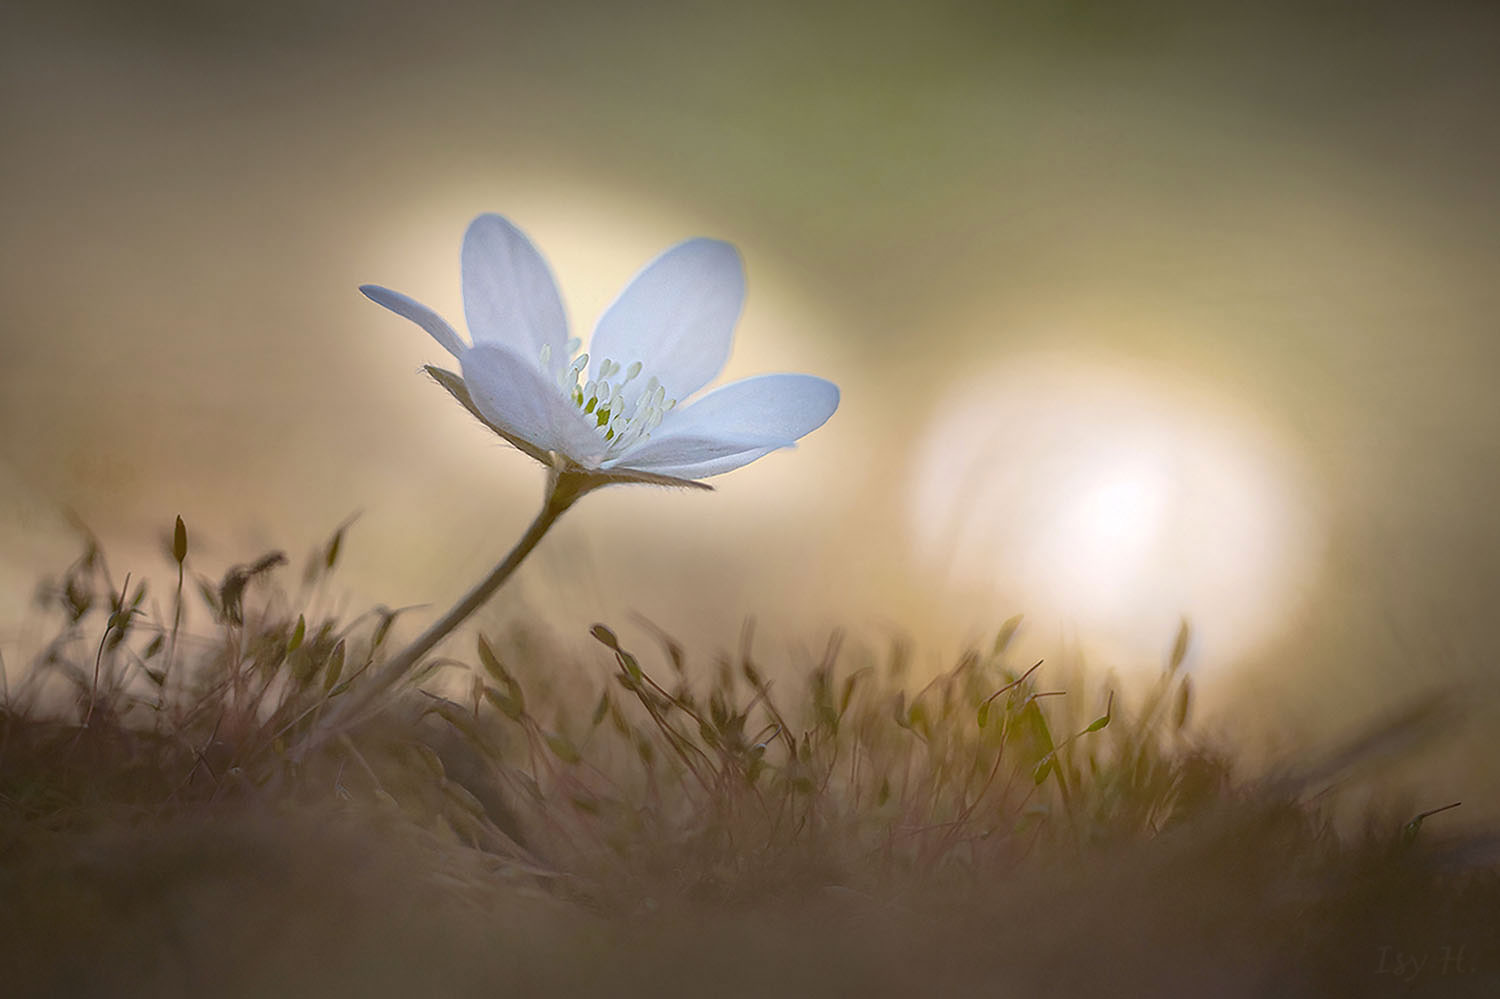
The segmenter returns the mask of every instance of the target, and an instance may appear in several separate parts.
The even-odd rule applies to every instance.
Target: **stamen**
[[[625,388],[642,374],[643,362],[635,361],[626,368],[612,358],[601,358],[595,378],[587,378],[589,356],[586,352],[578,355],[556,379],[559,389],[582,414],[592,418],[591,425],[607,445],[608,453],[618,453],[648,438],[653,430],[660,425],[666,412],[675,405],[676,399],[664,404],[665,388],[655,376],[648,377],[646,384],[627,398]],[[544,345],[540,353],[544,366],[551,361],[550,345]],[[569,355],[579,346],[575,339],[569,342]]]

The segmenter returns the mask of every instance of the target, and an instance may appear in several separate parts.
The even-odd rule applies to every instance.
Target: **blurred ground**
[[[0,956],[16,996],[414,996],[698,996],[821,995],[1084,996],[1487,996],[1496,988],[1493,880],[1438,879],[1417,865],[1391,873],[1367,862],[1291,865],[1273,817],[1263,818],[1269,841],[1235,839],[1234,854],[1198,834],[1122,851],[1066,872],[1033,872],[981,893],[915,889],[895,901],[831,887],[743,906],[712,906],[681,899],[648,899],[627,918],[610,918],[546,897],[516,872],[488,867],[443,843],[373,819],[381,837],[368,836],[371,816],[305,816],[271,822],[230,812],[153,827],[57,837],[44,848],[28,842],[0,871],[13,900],[1,918]]]

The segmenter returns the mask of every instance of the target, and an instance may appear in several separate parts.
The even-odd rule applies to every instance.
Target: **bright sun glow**
[[[1016,363],[959,388],[936,416],[923,442],[913,497],[914,532],[921,554],[948,578],[957,600],[967,596],[992,615],[997,605],[1066,631],[1118,665],[1155,664],[1184,615],[1198,630],[1199,663],[1225,661],[1263,641],[1305,588],[1315,562],[1315,539],[1305,491],[1286,456],[1268,434],[1211,397],[1116,366],[1045,356]]]

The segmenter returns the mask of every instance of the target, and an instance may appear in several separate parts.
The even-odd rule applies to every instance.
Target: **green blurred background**
[[[666,245],[698,233],[731,240],[745,253],[751,291],[729,375],[797,369],[831,377],[845,389],[838,416],[801,446],[718,480],[716,496],[619,489],[588,498],[548,541],[491,618],[535,617],[586,646],[585,625],[639,612],[711,653],[755,613],[769,645],[817,647],[834,624],[872,639],[910,633],[931,664],[1027,606],[1027,581],[996,548],[994,587],[946,574],[922,546],[921,482],[948,465],[988,469],[994,456],[933,454],[934,424],[957,393],[983,396],[1015,358],[1070,358],[1183,396],[1175,421],[1223,404],[1274,456],[1276,498],[1299,530],[1257,541],[1290,570],[1229,581],[1217,607],[1260,601],[1253,639],[1216,647],[1213,614],[1197,622],[1217,703],[1260,709],[1275,731],[1309,731],[1456,678],[1490,686],[1500,574],[1497,519],[1500,213],[1500,15],[1491,3],[1100,3],[630,4],[70,2],[7,4],[0,13],[0,511],[0,642],[14,650],[34,636],[22,601],[39,576],[78,552],[68,510],[100,536],[116,568],[161,571],[159,539],[181,512],[206,572],[277,546],[302,553],[357,509],[344,580],[354,601],[445,604],[485,571],[532,515],[542,473],[494,443],[417,372],[441,353],[424,335],[360,298],[358,283],[386,283],[460,318],[457,252],[464,225],[481,210],[509,214],[552,261],[580,336],[634,270]],[[1117,656],[1159,662],[1180,606],[1157,606],[1136,649]],[[1043,651],[1088,626],[1043,617],[1030,636]],[[1199,539],[1205,565],[1237,549]]]

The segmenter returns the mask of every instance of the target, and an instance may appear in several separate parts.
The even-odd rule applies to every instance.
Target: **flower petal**
[[[681,479],[696,480],[730,471],[754,461],[782,447],[792,447],[791,443],[777,446],[763,446],[735,452],[697,462],[674,465],[664,465],[651,469],[651,473]]]
[[[466,230],[462,252],[462,285],[466,318],[474,345],[491,344],[509,348],[541,371],[540,355],[543,346],[551,347],[552,367],[561,364],[568,332],[564,310],[551,270],[528,238],[508,220],[496,214],[479,215]]]
[[[698,237],[671,248],[649,263],[629,284],[601,318],[590,346],[592,378],[599,378],[599,365],[607,358],[627,368],[636,361],[643,362],[643,374],[626,389],[627,403],[652,375],[665,387],[668,399],[684,399],[714,378],[725,365],[745,292],[743,269],[738,252],[728,243]]]
[[[840,394],[838,387],[828,380],[811,375],[783,373],[753,376],[719,387],[688,406],[670,413],[652,437],[655,441],[673,435],[690,433],[765,443],[793,441],[818,428],[830,418],[839,404]]]
[[[476,405],[462,376],[433,365],[424,365],[424,370],[475,418],[515,447],[542,464],[547,465],[551,463],[548,454],[534,444],[495,424]]]
[[[649,438],[606,465],[684,477],[682,468],[744,454],[743,460],[702,474],[715,474],[754,460],[770,451],[788,445],[825,423],[839,405],[839,390],[833,383],[818,377],[799,374],[770,374],[744,379],[716,389],[693,404],[671,414]]]
[[[369,284],[360,286],[359,290],[372,301],[417,324],[425,330],[456,358],[460,357],[466,346],[451,325],[433,310],[402,294],[377,285]]]
[[[771,449],[788,445],[792,441],[780,440],[770,441],[762,439],[748,440],[686,434],[679,434],[660,438],[653,438],[630,449],[621,456],[603,462],[602,467],[606,469],[619,468],[653,472],[660,467],[675,467],[692,465],[756,449]]]
[[[604,450],[603,441],[589,426],[579,412],[564,399],[557,388],[541,372],[537,364],[508,348],[491,344],[483,344],[464,352],[461,358],[463,379],[474,404],[489,421],[545,451],[557,451],[583,465],[596,466]]]

